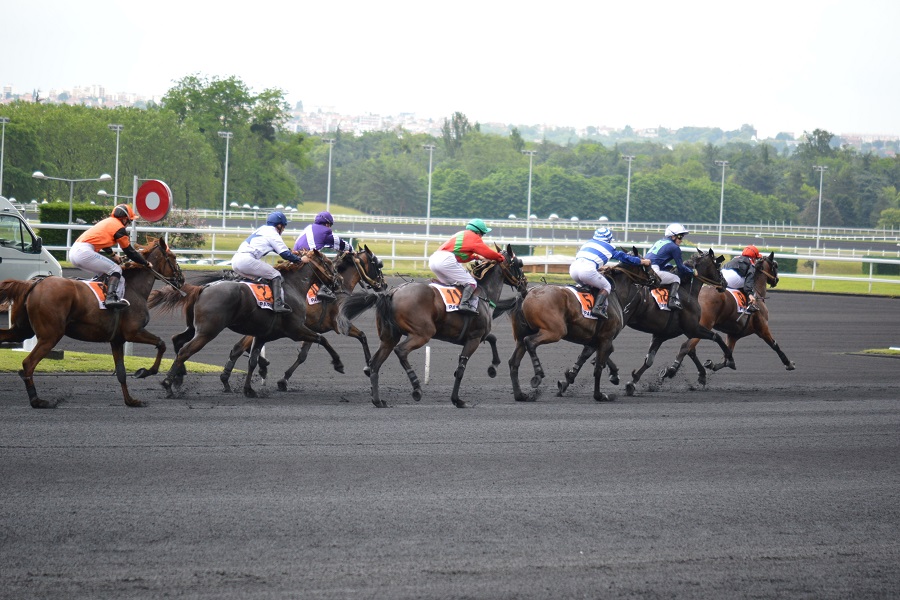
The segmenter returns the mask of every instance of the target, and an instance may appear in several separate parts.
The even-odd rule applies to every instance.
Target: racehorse
[[[387,288],[382,271],[383,264],[367,245],[354,252],[350,250],[341,254],[334,261],[335,267],[343,282],[339,292],[338,301],[322,301],[308,306],[306,310],[306,327],[319,333],[326,333],[333,330],[359,340],[363,349],[366,366],[365,373],[369,374],[368,362],[372,359],[365,333],[350,323],[349,328],[339,332],[338,321],[339,303],[354,290],[357,285],[377,291],[382,291]],[[232,391],[228,382],[237,359],[252,347],[253,337],[245,336],[234,347],[220,377],[226,391]],[[296,360],[285,372],[283,378],[277,382],[278,390],[287,391],[287,382],[294,372],[307,358],[312,342],[306,340],[301,346]],[[338,354],[323,337],[322,345],[332,358],[333,364],[336,371],[343,373],[344,367]],[[265,379],[269,363],[264,356],[259,356],[259,371],[261,379]]]
[[[391,351],[395,352],[413,387],[412,398],[418,402],[422,396],[420,382],[408,359],[409,354],[433,338],[463,346],[459,358],[451,400],[456,407],[463,408],[471,405],[459,398],[459,390],[468,360],[482,342],[487,341],[491,346],[493,355],[489,375],[494,378],[500,359],[496,347],[496,338],[491,332],[493,306],[500,296],[504,283],[523,293],[528,285],[522,269],[522,261],[515,256],[510,245],[501,253],[504,257],[503,262],[479,261],[473,263],[472,272],[478,283],[475,295],[479,298],[477,314],[468,315],[447,311],[441,293],[427,283],[407,283],[385,293],[352,296],[341,306],[339,318],[350,319],[374,305],[376,309],[376,323],[381,344],[369,363],[372,401],[376,407],[388,407],[387,402],[379,398],[379,369]],[[408,336],[400,343],[402,335]]]
[[[765,303],[767,286],[776,287],[778,283],[778,266],[772,251],[769,256],[760,258],[756,261],[753,286],[759,309],[756,313],[739,313],[737,302],[731,293],[720,292],[710,287],[704,287],[699,294],[699,300],[701,307],[701,326],[711,329],[715,329],[727,334],[727,344],[732,353],[738,340],[754,333],[765,341],[777,354],[787,370],[795,370],[795,365],[782,350],[770,331],[768,323],[768,309]],[[674,377],[681,365],[684,356],[693,354],[699,339],[693,338],[683,344],[674,362],[666,371],[666,377]],[[704,365],[714,372],[726,366],[728,361],[724,360],[714,365],[710,359]]]
[[[520,297],[510,313],[516,347],[509,361],[514,397],[517,401],[534,401],[535,395],[521,392],[518,375],[519,366],[526,351],[530,355],[535,374],[531,380],[531,388],[538,388],[545,374],[536,351],[539,346],[564,340],[582,345],[583,349],[575,365],[566,372],[566,382],[558,381],[558,396],[562,394],[574,380],[585,361],[594,353],[594,400],[606,402],[615,398],[600,391],[600,376],[609,356],[613,350],[613,341],[624,327],[640,300],[640,288],[658,282],[655,272],[646,267],[621,263],[617,266],[603,269],[603,274],[611,281],[613,293],[609,295],[608,306],[609,318],[602,320],[583,317],[583,310],[590,311],[590,306],[584,307],[567,286],[549,285],[530,289],[524,299]]]
[[[632,380],[626,384],[626,395],[632,396],[642,375],[653,363],[656,353],[663,342],[682,335],[692,338],[697,338],[715,341],[723,351],[725,367],[736,368],[731,352],[720,335],[700,323],[701,311],[698,296],[704,283],[723,290],[726,284],[721,273],[721,265],[724,260],[723,256],[716,257],[712,249],[705,253],[698,249],[694,257],[684,264],[698,272],[697,276],[682,276],[681,290],[688,290],[688,294],[680,294],[682,309],[673,311],[661,309],[657,301],[647,289],[642,291],[643,301],[638,307],[626,326],[652,335],[652,342],[641,368],[632,372]],[[691,355],[699,372],[698,380],[701,385],[706,384],[706,371],[695,355]]]
[[[170,310],[183,305],[187,329],[171,338],[177,355],[162,384],[169,398],[174,396],[173,386],[180,389],[186,372],[184,363],[226,328],[241,334],[254,337],[247,374],[243,388],[244,396],[257,397],[250,380],[258,362],[260,350],[266,342],[286,337],[296,341],[322,342],[322,336],[306,326],[306,294],[315,276],[326,285],[333,286],[339,284],[340,278],[330,260],[317,250],[311,250],[304,254],[300,263],[278,263],[275,268],[282,272],[284,299],[294,310],[289,313],[277,313],[260,307],[254,291],[245,282],[224,280],[200,286],[192,285],[186,286],[187,296],[180,296],[161,289],[151,299],[150,306]]]
[[[147,304],[155,279],[161,279],[173,287],[173,292],[177,295],[185,280],[174,255],[163,239],[152,240],[140,252],[149,263],[149,267],[130,262],[123,266],[126,294],[130,306],[117,310],[101,309],[101,302],[88,285],[79,280],[57,277],[25,281],[9,280],[0,283],[0,301],[9,300],[13,302],[10,312],[11,329],[0,330],[0,342],[20,342],[37,335],[37,344],[23,361],[19,375],[23,379],[32,408],[55,408],[58,402],[41,399],[37,394],[33,379],[34,369],[64,336],[83,341],[109,342],[115,366],[115,375],[121,386],[125,404],[132,407],[145,406],[143,402],[131,396],[127,387],[124,360],[124,343],[131,342],[154,345],[157,350],[156,359],[149,370],[139,369],[134,377],[143,378],[157,373],[166,345],[160,338],[145,329],[150,317]]]

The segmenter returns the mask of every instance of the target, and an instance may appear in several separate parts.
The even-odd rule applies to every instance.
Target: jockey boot
[[[332,289],[323,284],[321,284],[315,296],[321,301],[336,301],[336,297]]]
[[[273,297],[273,311],[276,313],[289,313],[293,310],[287,305],[284,302],[282,294],[282,287],[283,281],[281,277],[277,277],[270,281]]]
[[[598,290],[595,296],[594,304],[591,310],[591,315],[599,318],[606,319],[608,318],[607,308],[608,296],[608,292],[604,290]]]
[[[459,311],[467,313],[476,314],[477,310],[471,305],[471,298],[477,288],[469,285],[463,287],[461,299],[459,303]]]
[[[122,276],[116,272],[108,276],[107,283],[107,289],[106,298],[103,305],[108,309],[122,309],[127,308],[130,304],[127,300],[118,296],[118,285]]]
[[[667,307],[671,310],[679,310],[683,307],[681,303],[677,296],[678,291],[681,283],[675,283],[671,285]]]

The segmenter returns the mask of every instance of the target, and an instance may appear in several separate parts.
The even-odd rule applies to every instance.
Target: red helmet
[[[753,245],[749,245],[743,250],[742,255],[749,257],[753,259],[758,259],[762,257],[757,247]]]
[[[112,210],[111,216],[117,218],[126,218],[130,221],[135,221],[135,215],[130,205],[126,204],[119,204]]]

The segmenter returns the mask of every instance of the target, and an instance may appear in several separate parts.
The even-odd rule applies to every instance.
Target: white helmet
[[[666,228],[665,233],[665,237],[671,237],[681,235],[685,235],[690,232],[685,227],[680,224],[676,223],[672,223]]]
[[[614,240],[612,231],[605,227],[601,227],[596,229],[593,235],[593,239],[605,242],[611,244]]]

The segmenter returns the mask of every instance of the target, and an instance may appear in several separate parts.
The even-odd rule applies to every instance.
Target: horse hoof
[[[334,370],[340,374],[344,374],[344,368],[343,364],[334,364]]]
[[[595,401],[600,402],[611,402],[615,401],[616,396],[614,394],[610,394],[600,393],[599,396],[594,397]]]
[[[795,370],[795,364],[794,362],[790,362],[785,368],[789,371]]]
[[[374,405],[378,408],[387,408],[388,406],[386,402],[387,401],[375,400],[373,399],[372,401]]]
[[[518,393],[520,394],[514,394],[514,397],[515,401],[520,402],[527,402],[531,400],[531,398],[527,395],[523,393]]]
[[[43,400],[37,397],[36,397],[30,401],[32,408],[39,409],[49,409],[56,408],[57,402]]]
[[[412,397],[416,402],[420,401],[422,397],[422,393],[420,389],[416,389],[411,393]]]
[[[456,408],[469,408],[472,406],[467,402],[460,399],[459,399],[457,400],[453,400],[453,403]]]
[[[566,390],[568,386],[568,383],[563,381],[558,380],[557,385],[558,390],[557,391],[557,397],[561,397]]]
[[[148,369],[141,367],[143,368],[140,368],[134,373],[133,378],[143,379],[150,375],[150,373]]]
[[[628,382],[625,387],[626,395],[630,397],[634,395],[635,390],[635,386],[633,382]]]
[[[539,387],[542,381],[543,377],[543,376],[536,375],[531,378],[530,383],[531,387],[535,389]]]
[[[287,391],[287,381],[283,379],[277,382],[277,388],[278,390],[283,392]]]
[[[244,388],[243,393],[245,397],[250,398],[257,398],[258,396],[257,392],[254,389],[250,388]]]
[[[134,399],[130,399],[132,400],[126,400],[125,403],[128,406],[134,408],[144,407],[148,405],[144,402],[140,400]]]
[[[620,381],[618,375],[616,374],[612,374],[609,376],[609,380],[612,385],[619,385]]]
[[[487,372],[490,378],[495,378],[497,374],[497,371],[494,365],[490,365],[487,371]]]
[[[714,368],[714,364],[711,359],[708,359],[703,363],[705,368],[708,369],[715,370]]]
[[[367,366],[366,366],[363,371],[365,376],[368,377],[372,376],[371,375],[371,369]]]
[[[731,369],[734,370],[736,370],[736,364],[734,360],[729,360],[726,362],[726,366]]]

